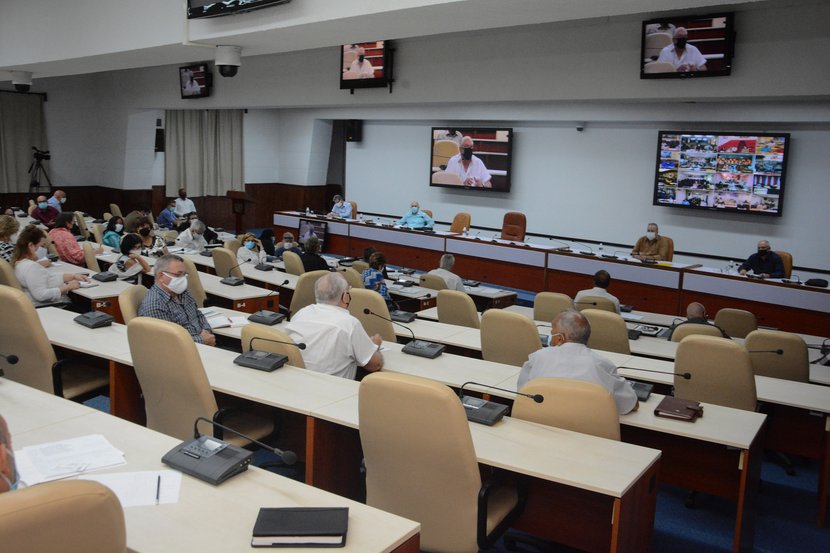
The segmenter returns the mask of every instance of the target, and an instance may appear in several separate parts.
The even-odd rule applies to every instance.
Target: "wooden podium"
[[[242,217],[245,213],[247,203],[256,203],[243,191],[228,191],[225,196],[232,200],[232,212],[235,217],[235,232],[237,235],[242,233]]]

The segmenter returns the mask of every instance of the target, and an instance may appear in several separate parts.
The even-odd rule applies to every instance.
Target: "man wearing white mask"
[[[341,195],[335,195],[333,198],[333,206],[330,213],[327,215],[343,218],[352,218],[352,207],[351,203],[345,201]]]
[[[647,233],[637,241],[632,251],[632,257],[642,260],[668,260],[670,249],[669,241],[666,237],[659,235],[658,225],[650,222],[647,226]]]
[[[421,210],[418,201],[412,201],[411,203],[410,210],[399,219],[397,223],[398,226],[407,227],[413,229],[432,228],[434,224],[433,219],[427,214]]]
[[[185,265],[181,257],[174,255],[164,255],[155,262],[155,283],[147,293],[138,310],[138,315],[156,318],[178,324],[187,330],[195,342],[215,346],[216,339],[204,315],[199,311],[195,300],[187,290],[188,279]]]
[[[60,190],[55,190],[52,196],[47,201],[48,205],[56,209],[60,213],[62,213],[62,207],[66,200],[66,195],[64,191]]]

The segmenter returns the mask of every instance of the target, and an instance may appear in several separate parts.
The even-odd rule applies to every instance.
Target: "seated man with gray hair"
[[[351,300],[348,283],[341,273],[328,273],[315,282],[315,298],[317,303],[305,307],[292,316],[290,323],[286,327],[286,332],[296,343],[305,343],[306,347],[301,353],[306,369],[350,379],[355,378],[358,365],[367,371],[372,372],[380,370],[383,365],[383,358],[380,352],[382,338],[376,334],[370,338],[362,326],[359,320],[349,313],[348,306]]]
[[[176,239],[176,246],[184,248],[185,250],[200,251],[204,250],[207,244],[204,235],[206,228],[205,224],[197,219],[195,219],[190,222],[189,228],[180,233]]]
[[[619,413],[624,414],[635,410],[640,406],[637,397],[630,383],[617,373],[616,366],[609,360],[595,353],[587,347],[591,332],[590,322],[582,314],[574,310],[566,310],[557,315],[552,322],[550,347],[541,349],[531,354],[520,370],[518,382],[519,391],[530,380],[544,377],[580,380],[597,384],[608,390],[614,397]]]
[[[427,274],[439,276],[445,281],[447,288],[463,292],[465,291],[462,279],[458,276],[451,272],[454,266],[455,260],[454,256],[451,254],[443,254],[440,260],[440,268],[432,270]]]

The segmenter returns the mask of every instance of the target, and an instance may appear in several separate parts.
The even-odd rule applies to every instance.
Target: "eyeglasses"
[[[163,275],[164,274],[170,278],[178,278],[187,275],[186,271],[181,271],[176,273],[172,273],[165,271],[163,271]]]

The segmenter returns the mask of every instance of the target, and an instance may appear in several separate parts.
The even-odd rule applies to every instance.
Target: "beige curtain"
[[[189,196],[224,196],[228,190],[244,190],[242,161],[243,155],[243,110],[168,110],[165,114],[165,179],[167,196],[175,197],[179,188],[185,188]]]
[[[0,91],[0,192],[28,192],[30,180],[29,169],[33,159],[32,146],[45,151],[48,147],[46,139],[44,110],[43,108],[44,96],[40,94],[26,94]],[[45,178],[41,177],[41,186],[47,186]],[[44,162],[44,167],[49,171],[49,162]]]

